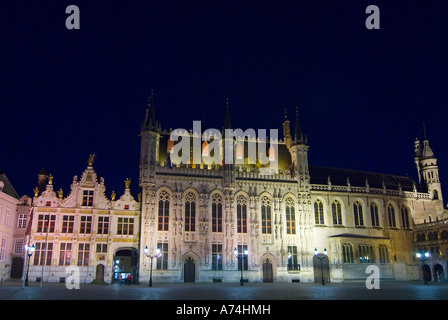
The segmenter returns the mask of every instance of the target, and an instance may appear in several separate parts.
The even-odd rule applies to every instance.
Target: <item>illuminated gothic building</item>
[[[130,179],[126,179],[124,193],[117,199],[113,190],[110,201],[105,194],[106,189],[103,178],[98,177],[93,167],[94,155],[89,158],[88,165],[80,179],[75,175],[70,188],[70,192],[65,198],[62,189],[54,191],[53,176],[40,172],[33,201],[34,211],[32,215],[29,244],[35,246],[35,251],[30,260],[29,275],[29,281],[60,282],[64,282],[71,275],[70,266],[78,267],[80,283],[101,282],[112,283],[119,277],[125,277],[129,274],[138,276],[137,262],[139,241],[140,204],[135,200],[130,191]]]
[[[142,194],[139,269],[139,281],[149,282],[151,270],[155,282],[239,282],[241,277],[250,282],[286,282],[341,281],[367,279],[366,267],[373,264],[378,267],[381,279],[400,280],[418,280],[420,276],[420,261],[415,257],[414,238],[414,226],[429,220],[441,220],[447,217],[444,209],[436,159],[426,139],[422,143],[415,141],[416,162],[419,180],[415,182],[410,177],[335,168],[313,166],[308,163],[309,146],[301,131],[298,115],[291,133],[289,120],[285,118],[283,125],[283,139],[269,141],[268,146],[276,144],[278,152],[268,156],[277,158],[279,168],[267,175],[262,173],[263,166],[258,163],[231,164],[220,162],[211,164],[188,162],[174,165],[171,161],[172,151],[176,142],[170,139],[170,132],[163,130],[156,119],[153,101],[151,97],[141,129],[140,185]],[[244,152],[234,138],[234,157],[245,157],[247,148],[254,137],[244,137]],[[228,105],[222,130],[232,128]],[[187,140],[204,133],[190,130],[186,135]],[[161,252],[152,265],[150,255],[154,255],[158,248]],[[203,153],[207,146],[204,142]],[[325,248],[327,255],[322,255]]]

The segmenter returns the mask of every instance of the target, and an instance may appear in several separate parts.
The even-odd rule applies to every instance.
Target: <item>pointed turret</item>
[[[230,129],[232,128],[231,123],[230,116],[229,105],[229,101],[230,100],[226,99],[226,105],[225,116],[223,128],[223,134],[225,133],[225,129]]]
[[[301,128],[298,110],[298,108],[296,108],[296,116],[295,125],[294,138],[293,145],[299,144],[306,145],[306,142],[303,135]]]
[[[151,90],[151,94],[148,98],[148,106],[146,110],[146,113],[145,118],[142,124],[142,131],[158,131],[159,127],[159,125],[156,119],[155,115],[154,98],[154,94]]]

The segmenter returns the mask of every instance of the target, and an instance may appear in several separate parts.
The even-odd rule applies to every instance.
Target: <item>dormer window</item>
[[[84,190],[83,193],[83,199],[82,206],[93,206],[94,191],[92,190]]]

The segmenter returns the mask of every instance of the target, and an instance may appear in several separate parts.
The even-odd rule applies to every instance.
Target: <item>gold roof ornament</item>
[[[96,156],[95,154],[91,154],[89,157],[88,161],[88,165],[91,166],[92,166]]]
[[[53,177],[51,173],[48,178],[49,179],[48,184],[51,185],[53,184]]]
[[[125,188],[128,189],[130,188],[131,180],[132,179],[128,178],[124,181],[125,183]]]
[[[35,196],[37,198],[39,194],[39,190],[38,187],[35,187],[33,190],[34,194],[34,198]]]
[[[58,196],[61,200],[63,197],[63,192],[62,187],[58,192]]]
[[[117,194],[113,191],[112,190],[111,199],[113,201],[115,201],[116,195]]]

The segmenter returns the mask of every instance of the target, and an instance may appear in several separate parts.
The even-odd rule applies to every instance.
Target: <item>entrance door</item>
[[[194,260],[190,257],[188,257],[184,264],[184,282],[195,282],[195,265]]]
[[[321,261],[318,257],[314,256],[313,259],[314,277],[314,281],[317,283],[322,282],[326,283],[330,282],[330,281],[329,261],[328,257],[324,257]]]
[[[16,257],[12,259],[11,270],[11,278],[21,278],[23,273],[24,260],[20,257]]]
[[[266,283],[273,283],[273,269],[272,264],[269,259],[267,259],[263,262],[262,266],[263,274],[263,282]]]
[[[97,264],[96,271],[96,280],[100,281],[104,281],[104,265],[100,264],[98,266]]]

